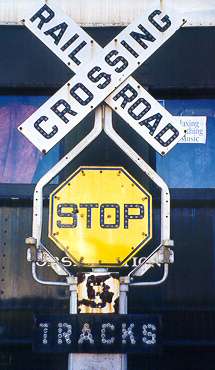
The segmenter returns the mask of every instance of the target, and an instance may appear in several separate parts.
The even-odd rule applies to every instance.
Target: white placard
[[[72,22],[68,24],[68,17],[64,18],[53,8],[43,2],[43,7],[34,9],[31,15],[25,20],[25,24],[68,65],[67,58],[69,54],[73,61],[79,69],[79,74],[75,76],[66,84],[29,118],[18,128],[40,151],[47,152],[56,144],[92,110],[108,96],[113,90],[118,91],[117,88],[128,76],[163,44],[168,38],[172,36],[182,23],[182,19],[173,15],[162,14],[161,11],[152,9],[126,28],[112,41],[103,49],[97,47],[92,47],[93,42],[89,41],[89,36],[85,36],[84,30],[79,36],[78,26]],[[78,35],[77,42],[78,38],[84,46],[78,51],[76,43],[72,49],[73,41],[74,35]],[[82,49],[91,47],[90,57],[87,58]],[[69,28],[70,39],[65,34]],[[55,21],[55,17],[60,22],[60,26]],[[67,53],[62,55],[62,50]]]
[[[179,116],[181,117],[177,117],[177,119],[180,124],[182,128],[186,130],[186,132],[185,136],[181,139],[179,143],[184,144],[206,144],[206,123],[207,117],[205,116]]]

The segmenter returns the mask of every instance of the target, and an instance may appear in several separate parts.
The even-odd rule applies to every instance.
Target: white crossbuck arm
[[[183,23],[182,15],[176,16],[168,10],[168,14],[157,9],[152,9],[122,31],[104,48],[100,47],[86,32],[58,9],[49,1],[48,5],[43,2],[34,6],[30,15],[26,16],[23,21],[28,28],[66,64],[77,74],[23,123],[19,126],[19,130],[40,150],[45,153],[49,150],[80,122],[84,117],[104,100],[114,110],[140,135],[156,150],[164,156],[184,135],[184,131],[176,119],[172,116],[142,87],[130,76],[134,71],[158,49],[164,42],[168,40]]]

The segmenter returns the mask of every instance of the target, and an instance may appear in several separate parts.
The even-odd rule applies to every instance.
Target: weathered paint
[[[133,21],[138,16],[142,14],[148,7],[153,5],[158,9],[164,9],[169,7],[174,8],[176,12],[184,12],[185,18],[187,18],[186,26],[213,26],[215,23],[215,15],[214,0],[205,0],[203,3],[202,0],[147,0],[137,0],[131,4],[131,0],[93,0],[89,1],[83,0],[77,0],[73,2],[70,0],[54,0],[53,3],[60,7],[65,11],[67,15],[71,16],[73,20],[83,26],[99,26],[103,25],[108,26],[120,26],[127,25]],[[34,4],[40,3],[40,0],[1,0],[0,5],[0,23],[7,24],[21,24],[20,21],[25,16],[25,11],[29,11]]]
[[[116,273],[109,274],[107,273],[87,273],[78,273],[78,284],[77,288],[78,300],[78,313],[118,313],[119,303],[119,275]]]

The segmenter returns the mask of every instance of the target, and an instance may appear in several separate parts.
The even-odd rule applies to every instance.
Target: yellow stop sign
[[[96,267],[100,266],[109,267],[122,266],[142,248],[152,237],[152,198],[148,191],[141,185],[122,167],[81,167],[71,175],[59,186],[50,194],[49,225],[49,236],[61,250],[65,252],[75,264],[85,266]]]

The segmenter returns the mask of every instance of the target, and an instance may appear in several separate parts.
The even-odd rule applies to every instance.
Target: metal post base
[[[69,365],[68,369],[71,370],[125,370],[124,365],[124,358],[122,358],[126,355],[120,354],[88,354],[82,353],[84,354],[69,354]]]
[[[76,353],[70,353],[68,359],[68,370],[127,370],[127,354],[98,354],[80,353],[82,354]],[[128,290],[129,278],[120,278],[120,292],[119,309],[119,313],[123,314],[127,314],[127,296]],[[77,313],[77,286],[73,283],[70,287],[71,294],[70,297],[70,313]]]

